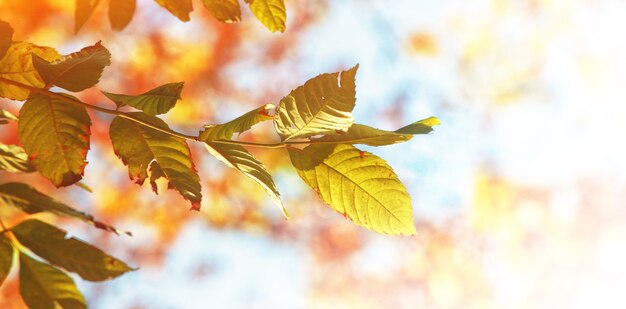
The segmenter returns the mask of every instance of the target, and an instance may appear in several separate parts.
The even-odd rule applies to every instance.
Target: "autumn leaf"
[[[199,210],[202,196],[198,175],[192,160],[189,148],[184,140],[167,134],[118,116],[112,122],[110,128],[110,135],[114,150],[128,168],[131,179],[137,179],[137,183],[141,184],[148,176],[148,172],[155,173],[160,177],[150,177],[154,189],[157,189],[153,181],[162,176],[168,179],[170,185],[174,188],[186,199],[192,203],[192,209]],[[136,112],[129,115],[158,127],[169,130],[168,125],[159,118]]]
[[[259,184],[270,196],[274,202],[279,208],[285,217],[289,217],[280,198],[280,195],[271,176],[262,163],[259,161],[242,146],[236,145],[221,144],[206,142],[206,148],[212,155],[230,167],[234,168]]]
[[[93,225],[97,228],[118,234],[122,233],[118,229],[95,220],[93,216],[75,209],[48,196],[38,191],[29,185],[21,183],[12,182],[0,184],[0,205],[12,206],[29,214],[34,214],[42,212],[46,212],[62,216],[78,219]],[[124,233],[131,235],[129,231]]]
[[[362,151],[351,145],[341,144],[339,145],[310,145],[302,150],[294,148],[288,148],[291,161],[300,176],[320,197],[323,201],[358,225],[377,232],[388,234],[398,234],[411,235],[416,233],[413,223],[411,200],[405,188],[389,165],[382,159],[370,153]]]
[[[124,29],[129,23],[131,21],[135,11],[136,5],[136,0],[110,0],[108,10],[108,16],[111,26],[114,31],[120,31]]]
[[[130,95],[109,93],[103,91],[102,93],[116,104],[118,108],[128,105],[140,110],[149,115],[153,116],[166,113],[175,106],[176,102],[181,99],[181,92],[185,82],[176,82],[163,85],[139,95]]]
[[[14,32],[10,25],[7,22],[0,20],[0,59],[2,59],[8,50],[11,45],[12,41],[13,32]]]
[[[193,11],[192,0],[155,0],[159,5],[166,9],[175,16],[182,21],[186,22],[190,20],[189,14]]]
[[[38,46],[30,43],[22,42],[14,42],[10,47],[4,57],[0,61],[0,78],[8,79],[29,86],[39,88],[43,88],[45,84],[33,66],[32,61],[32,55],[36,55],[48,61],[52,61],[61,56],[53,48]],[[27,99],[30,93],[27,89],[4,82],[0,79],[0,97],[21,101]]]
[[[270,114],[276,107],[272,104],[267,104],[255,109],[235,119],[223,124],[213,125],[206,125],[204,130],[199,134],[199,139],[206,142],[216,140],[230,140],[235,132],[240,134],[248,130],[257,123],[268,120],[272,120],[274,118]]]
[[[0,236],[0,287],[4,281],[7,277],[10,271],[12,266],[13,256],[13,248],[10,240],[5,233],[1,233]]]
[[[211,14],[215,18],[220,21],[229,23],[234,22],[239,22],[241,18],[241,12],[239,2],[238,0],[202,0],[202,2],[205,7]]]
[[[20,140],[34,167],[45,177],[58,187],[71,185],[82,179],[84,169],[87,163],[85,160],[89,145],[91,121],[84,107],[71,104],[62,98],[33,93],[23,106],[19,116],[18,129]],[[70,100],[77,100],[68,95],[58,94]]]
[[[102,281],[111,279],[133,270],[122,261],[107,254],[101,250],[87,243],[75,238],[67,236],[65,231],[54,226],[38,220],[33,219],[24,221],[11,229],[11,230],[20,243],[34,253],[52,264],[65,269],[65,270],[76,273],[86,280],[93,281]]]
[[[7,145],[0,143],[0,170],[6,171],[14,173],[21,173],[19,172],[27,173],[35,171],[34,167],[28,162],[28,156],[24,150],[20,147],[16,145]]]
[[[269,29],[270,31],[275,32],[277,31],[284,32],[286,28],[285,24],[286,20],[286,10],[284,0],[245,0],[245,2],[249,4],[250,9],[259,21]]]
[[[302,86],[298,87],[280,101],[275,119],[275,126],[282,140],[307,137],[315,135],[337,134],[337,131],[347,131],[354,121],[352,111],[355,105],[355,75],[359,65],[355,65],[352,69],[338,73],[330,73],[322,74],[309,80]]]
[[[363,144],[373,146],[381,146],[404,142],[410,140],[414,134],[426,134],[432,131],[432,126],[440,123],[435,117],[430,117],[430,118],[418,121],[395,131],[390,131],[382,130],[359,124],[353,124],[345,133],[333,135],[326,135],[320,138],[311,138],[313,142],[339,142],[347,144]]]
[[[18,119],[18,118],[9,112],[3,109],[0,109],[0,125],[8,123],[10,121],[17,121]]]
[[[20,264],[19,279],[20,284],[19,288],[23,301],[31,308],[69,308],[73,309],[86,308],[86,304],[84,298],[77,288],[72,278],[53,266],[40,262],[30,257],[23,253],[19,253]]]
[[[33,65],[47,86],[54,85],[74,92],[78,92],[94,86],[99,80],[105,67],[111,64],[109,51],[98,41],[95,45],[86,47],[77,52],[61,57],[51,62],[49,62],[33,54]]]
[[[75,13],[75,33],[79,33],[78,32],[89,18],[97,6],[100,0],[76,0]]]

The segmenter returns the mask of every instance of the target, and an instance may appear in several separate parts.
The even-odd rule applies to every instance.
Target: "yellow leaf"
[[[11,242],[4,232],[0,236],[0,287],[8,275],[12,266],[13,258],[13,248]]]
[[[0,61],[0,77],[38,88],[43,88],[45,84],[33,66],[32,55],[36,55],[48,61],[52,61],[61,56],[52,48],[38,46],[30,43],[22,42],[14,42],[9,49],[4,57]],[[28,98],[30,91],[26,89],[5,83],[0,80],[0,97],[3,97],[14,100],[25,100]]]
[[[114,31],[120,31],[124,29],[129,23],[131,21],[135,11],[136,5],[136,0],[110,0],[108,10],[108,16],[111,26]]]
[[[45,83],[49,86],[55,85],[73,92],[78,92],[91,87],[95,85],[99,80],[105,67],[111,64],[109,51],[98,41],[95,45],[86,47],[77,52],[61,57],[51,62],[45,60],[38,56],[34,55],[32,60],[35,68]]]
[[[206,142],[223,139],[224,140],[230,140],[235,132],[240,134],[250,129],[254,125],[260,122],[273,119],[273,116],[270,116],[270,112],[276,107],[272,104],[267,104],[263,106],[253,110],[235,119],[223,124],[215,125],[206,125],[205,130],[200,132],[199,139]]]
[[[275,32],[277,31],[284,32],[286,28],[285,24],[286,20],[286,10],[284,0],[245,0],[249,5],[250,9],[259,21],[269,29],[270,31]]]
[[[189,14],[193,11],[192,0],[155,0],[159,5],[166,9],[171,13],[181,20],[181,21],[186,22],[190,20]]]
[[[211,13],[213,17],[220,21],[229,23],[232,22],[239,22],[241,18],[241,14],[239,2],[238,0],[202,0],[203,4],[207,10]]]
[[[6,53],[10,46],[12,42],[13,30],[10,25],[6,22],[0,20],[0,59],[2,59]]]
[[[60,98],[37,94],[32,94],[20,110],[18,126],[19,138],[34,167],[38,170],[40,174],[49,179],[56,187],[72,185],[82,179],[84,169],[86,165],[86,155],[89,148],[90,129],[91,121],[84,107],[71,104],[66,101],[75,98],[68,95],[66,100]]]
[[[135,95],[115,94],[102,91],[105,96],[114,102],[119,108],[123,106],[128,105],[140,110],[147,114],[152,116],[166,113],[175,106],[176,102],[181,99],[181,94],[184,84],[183,82],[176,82],[163,85],[139,95]]]
[[[75,33],[77,33],[82,27],[89,18],[97,6],[100,0],[76,0],[75,13]]]
[[[330,73],[322,74],[309,80],[303,85],[295,89],[280,101],[275,119],[275,126],[282,140],[307,137],[315,135],[336,134],[338,130],[345,132],[352,125],[354,120],[352,113],[356,101],[355,76],[359,65],[355,65],[352,69],[338,73]]]
[[[18,118],[6,110],[2,109],[0,109],[0,124],[5,124],[9,122],[10,121],[17,121],[18,119]]]
[[[405,188],[391,168],[384,160],[370,153],[362,151],[351,145],[339,144],[341,145],[310,145],[302,150],[294,148],[288,148],[292,164],[296,168],[299,175],[320,197],[323,201],[339,212],[359,225],[374,231],[387,234],[400,234],[411,235],[416,233],[412,217],[411,199]]]
[[[0,143],[0,170],[2,170],[14,173],[25,172],[33,172],[34,170],[33,166],[28,162],[28,156],[24,150],[20,147],[16,145],[7,145]]]
[[[363,144],[373,146],[381,146],[404,142],[411,139],[413,135],[407,134],[400,134],[395,132],[377,129],[365,125],[353,124],[348,130],[347,132],[334,135],[326,135],[320,138],[312,138],[311,140],[315,142],[333,142],[349,144]]]
[[[407,134],[425,134],[429,133],[433,131],[432,127],[436,125],[440,125],[439,119],[435,117],[430,117],[425,119],[424,119],[408,125],[399,129],[395,131],[396,133]]]

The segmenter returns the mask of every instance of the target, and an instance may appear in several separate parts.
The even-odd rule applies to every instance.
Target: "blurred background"
[[[26,181],[61,200],[135,235],[118,237],[67,219],[59,222],[73,234],[92,241],[140,270],[103,284],[76,280],[92,308],[601,308],[626,307],[626,190],[625,104],[626,2],[618,0],[452,0],[438,1],[394,0],[286,1],[288,16],[286,33],[270,33],[244,8],[240,24],[224,24],[214,21],[198,0],[190,22],[182,23],[151,0],[139,0],[131,25],[117,34],[110,29],[104,0],[78,35],[73,33],[74,0],[0,0],[0,18],[14,26],[16,39],[54,47],[67,54],[100,40],[112,52],[112,65],[105,70],[98,89],[87,90],[80,98],[90,103],[113,107],[97,90],[137,94],[167,82],[186,81],[182,100],[164,118],[177,130],[194,135],[204,124],[225,122],[259,105],[277,102],[292,89],[318,74],[346,69],[358,63],[356,121],[390,130],[434,114],[443,122],[431,135],[417,136],[408,143],[378,148],[362,147],[388,160],[412,195],[417,237],[394,237],[377,234],[356,226],[323,204],[296,175],[284,150],[252,150],[273,174],[292,218],[286,221],[259,186],[212,158],[199,144],[190,144],[202,181],[204,198],[201,212],[189,212],[189,204],[162,183],[160,196],[129,181],[126,168],[114,154],[108,136],[109,116],[89,111],[94,125],[84,182],[94,190],[93,194],[78,188],[55,189],[39,175],[2,175],[2,181]],[[22,308],[15,274],[0,290],[1,308]],[[256,142],[278,140],[270,123],[263,123],[240,138]],[[7,125],[0,132],[1,142],[18,143],[16,125]],[[0,107],[17,112],[22,103],[0,100]],[[1,213],[17,223],[23,216],[2,208]]]

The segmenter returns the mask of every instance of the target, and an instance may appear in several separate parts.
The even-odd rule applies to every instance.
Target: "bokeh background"
[[[85,181],[95,192],[74,188],[56,190],[38,175],[2,175],[2,180],[27,181],[41,190],[134,234],[130,237],[110,235],[69,220],[58,221],[73,234],[92,241],[141,269],[106,283],[77,282],[92,308],[621,308],[626,307],[626,148],[622,139],[626,128],[626,97],[623,84],[626,80],[626,2],[618,0],[449,0],[441,1],[393,0],[287,1],[287,32],[272,35],[245,9],[240,24],[222,24],[213,20],[197,0],[189,23],[182,23],[152,1],[140,0],[132,23],[119,34],[109,29],[105,0],[79,33],[73,35],[73,0],[0,0],[0,18],[9,21],[16,30],[15,38],[72,52],[100,40],[112,53],[113,64],[106,69],[98,89],[135,94],[167,82],[186,81],[182,101],[164,118],[176,129],[193,135],[203,124],[224,122],[262,104],[279,101],[286,93],[319,73],[339,71],[359,63],[355,117],[358,122],[389,130],[435,114],[443,122],[432,135],[418,136],[406,144],[366,149],[388,160],[412,195],[417,237],[393,237],[377,234],[358,227],[323,205],[295,174],[284,150],[252,150],[274,175],[292,219],[286,221],[259,187],[209,156],[200,145],[190,145],[202,179],[204,199],[201,212],[189,212],[189,205],[170,189],[155,197],[148,187],[132,184],[121,161],[114,156],[108,136],[109,116],[90,112],[94,125]],[[0,288],[0,308],[23,308],[14,278]],[[271,124],[261,124],[240,138],[252,141],[276,141]],[[95,88],[80,95],[86,102],[113,107]],[[1,127],[0,141],[18,144],[15,125]],[[17,112],[22,103],[0,100],[0,107]],[[2,208],[2,213],[17,223],[23,216]]]

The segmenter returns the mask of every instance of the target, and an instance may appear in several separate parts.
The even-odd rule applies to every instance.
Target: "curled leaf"
[[[436,125],[440,125],[439,119],[435,117],[430,117],[413,123],[399,129],[394,132],[404,134],[425,134],[429,133],[433,131],[432,127]]]
[[[13,30],[9,24],[7,22],[0,20],[0,59],[2,59],[5,55],[9,48],[12,42]]]
[[[206,142],[210,141],[223,139],[224,140],[230,140],[235,133],[239,133],[240,134],[248,130],[257,123],[268,120],[272,120],[274,118],[270,114],[276,107],[272,104],[268,104],[253,110],[235,119],[223,124],[215,125],[209,125],[205,126],[205,130],[200,133],[199,139]]]
[[[0,170],[2,170],[14,173],[27,173],[35,171],[34,167],[28,162],[28,156],[24,150],[20,147],[16,145],[7,145],[0,143]]]
[[[1,233],[0,236],[0,287],[8,275],[11,269],[13,261],[13,248],[10,240],[5,233]]]
[[[185,82],[178,82],[176,83],[169,83],[158,87],[139,95],[130,95],[109,93],[103,91],[102,93],[116,104],[119,108],[123,106],[128,105],[140,110],[149,115],[153,116],[166,113],[175,106],[176,102],[181,99],[181,93]]]
[[[0,124],[5,124],[9,122],[10,121],[17,121],[18,119],[18,118],[9,112],[3,109],[0,109]]]

